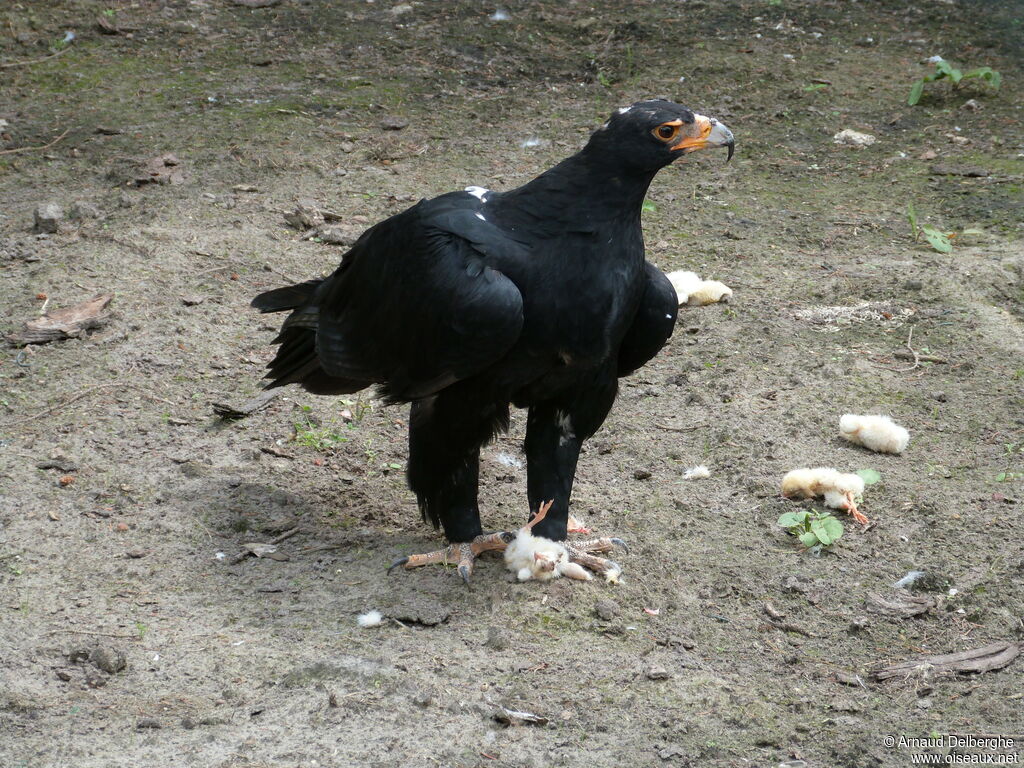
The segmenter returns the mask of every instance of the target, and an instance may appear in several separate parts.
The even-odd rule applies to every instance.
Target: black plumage
[[[638,103],[614,113],[582,150],[525,185],[503,193],[474,188],[423,201],[369,229],[358,239],[332,276],[258,295],[252,305],[264,312],[291,310],[276,341],[280,346],[269,368],[270,387],[296,383],[317,394],[343,394],[377,384],[386,401],[411,403],[408,478],[423,513],[453,543],[469,542],[482,533],[477,497],[480,447],[509,424],[509,405],[529,409],[526,440],[529,508],[532,514],[547,499],[555,502],[533,533],[557,540],[565,539],[571,489],[581,444],[601,426],[616,396],[618,378],[637,370],[658,352],[672,333],[677,311],[676,292],[662,272],[645,260],[640,218],[642,202],[656,172],[684,153],[707,146],[732,146],[732,135],[724,126],[676,104],[659,100]]]

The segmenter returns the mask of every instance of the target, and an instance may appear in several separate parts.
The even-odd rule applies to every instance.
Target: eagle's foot
[[[389,567],[389,572],[400,565],[408,569],[431,564],[455,564],[462,579],[468,584],[477,558],[482,553],[488,551],[503,551],[514,538],[514,534],[503,531],[489,534],[481,534],[469,542],[453,543],[444,549],[422,554],[415,554],[397,559]]]
[[[610,583],[619,583],[622,572],[621,566],[612,560],[597,556],[595,553],[606,553],[619,546],[628,553],[628,548],[623,540],[618,538],[603,537],[588,540],[571,542],[567,541],[563,543],[568,551],[570,561],[578,564],[597,574],[601,575]]]

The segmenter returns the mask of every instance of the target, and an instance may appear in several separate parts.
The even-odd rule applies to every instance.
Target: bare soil
[[[0,293],[5,334],[40,314],[111,292],[113,319],[79,338],[2,351],[0,369],[0,766],[233,766],[908,766],[912,749],[886,746],[885,736],[990,733],[1023,737],[1022,658],[994,672],[938,675],[923,669],[878,683],[870,673],[882,665],[1024,639],[1024,154],[1021,4],[948,0],[901,2],[504,2],[505,21],[488,4],[295,1],[255,10],[225,0],[6,3],[0,17]],[[277,321],[247,308],[254,293],[334,269],[343,250],[288,227],[283,216],[305,198],[338,215],[341,240],[418,199],[472,184],[507,190],[575,150],[613,108],[650,96],[667,96],[727,122],[738,138],[735,160],[704,152],[658,176],[644,217],[650,258],[665,270],[688,268],[734,287],[731,303],[682,311],[677,332],[661,356],[623,384],[617,406],[580,461],[574,508],[598,533],[629,539],[625,583],[515,583],[497,558],[483,563],[469,589],[447,568],[386,574],[391,559],[439,545],[404,485],[406,413],[363,396],[344,403],[289,390],[246,419],[222,421],[212,403],[239,405],[257,394]],[[826,552],[805,552],[775,522],[796,504],[778,497],[779,478],[792,467],[876,469],[883,479],[865,492],[866,531],[844,517],[845,535]],[[515,529],[526,513],[521,413],[482,461],[486,526]],[[876,455],[841,441],[836,425],[842,412],[887,412],[913,433],[904,456]],[[935,53],[960,65],[1000,70],[1003,85],[931,83],[915,108],[905,98]],[[947,232],[978,228],[943,255],[910,237],[908,202],[923,223]],[[899,599],[893,584],[912,569],[927,572],[913,587],[922,614],[886,613],[877,603]],[[31,231],[38,205],[85,203],[51,235]],[[271,541],[297,528],[272,558],[236,558],[245,543]],[[868,148],[835,145],[831,137],[846,127],[878,137]],[[502,724],[501,707],[538,714],[534,724]],[[388,617],[380,628],[360,629],[355,616],[372,608]],[[683,480],[685,468],[708,465],[708,480]],[[51,48],[71,28],[78,37],[65,49]],[[169,183],[136,184],[146,171]]]

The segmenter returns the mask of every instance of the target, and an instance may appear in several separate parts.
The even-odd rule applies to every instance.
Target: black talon
[[[409,557],[407,556],[398,559],[393,562],[387,569],[389,573],[395,568],[401,565],[405,565],[409,561]]]
[[[626,554],[629,554],[629,549],[625,541],[620,538],[611,538],[610,541],[615,545],[622,548]]]
[[[458,571],[464,582],[468,587],[470,584],[470,570],[468,566],[459,566]]]

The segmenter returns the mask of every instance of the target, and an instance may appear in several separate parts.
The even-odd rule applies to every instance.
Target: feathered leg
[[[460,575],[468,582],[477,556],[484,551],[503,549],[512,536],[504,533],[483,534],[478,505],[479,463],[480,448],[498,431],[508,427],[508,406],[481,401],[456,386],[436,396],[413,403],[410,413],[408,484],[416,494],[423,517],[437,527],[442,527],[451,546],[439,551],[398,559],[390,568],[402,565],[409,568],[435,563],[457,563]]]
[[[555,401],[532,406],[529,412],[525,448],[527,458],[528,492],[531,516],[536,515],[545,501],[553,502],[547,514],[532,530],[535,535],[558,541],[566,540],[569,514],[569,504],[578,458],[583,442],[594,434],[606,418],[617,393],[617,379],[612,371],[595,374],[595,385],[570,402]],[[598,557],[593,553],[609,551],[615,545],[626,546],[620,539],[604,538],[577,543],[565,542],[571,560],[614,581],[622,569],[613,561]]]

